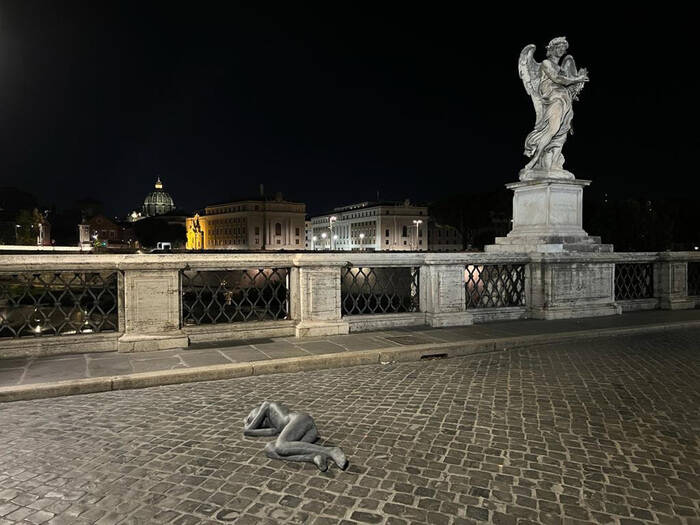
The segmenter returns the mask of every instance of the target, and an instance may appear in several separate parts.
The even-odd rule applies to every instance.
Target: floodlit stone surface
[[[0,520],[83,524],[96,522],[131,523],[455,523],[690,523],[700,518],[698,386],[700,329],[552,345],[472,357],[277,375],[5,404],[0,415]],[[313,465],[272,463],[261,450],[261,439],[242,438],[239,427],[250,407],[273,395],[291,406],[303,406],[312,413],[326,444],[341,446],[352,460],[346,473],[333,468],[323,475]]]

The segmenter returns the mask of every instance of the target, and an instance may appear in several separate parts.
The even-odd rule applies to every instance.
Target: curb
[[[283,373],[292,373],[305,371],[397,362],[412,362],[435,358],[447,358],[518,349],[543,344],[568,342],[583,339],[623,336],[700,327],[700,320],[679,322],[554,333],[504,337],[466,341],[425,344],[369,350],[352,351],[314,356],[288,358],[242,363],[237,363],[113,376],[4,387],[0,387],[0,402],[26,400],[178,384],[193,382],[218,380]]]

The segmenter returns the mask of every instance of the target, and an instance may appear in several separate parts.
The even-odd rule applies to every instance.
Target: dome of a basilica
[[[172,211],[175,207],[174,203],[171,197],[164,189],[159,177],[155,185],[155,190],[149,193],[144,200],[143,209],[143,214],[148,217],[157,215],[161,215]]]

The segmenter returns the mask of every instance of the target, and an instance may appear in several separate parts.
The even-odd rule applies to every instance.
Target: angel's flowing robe
[[[530,157],[540,150],[540,157],[533,167],[535,169],[547,169],[542,164],[544,155],[553,150],[557,150],[551,169],[563,169],[564,158],[561,154],[561,149],[571,129],[571,123],[573,116],[573,107],[571,93],[567,87],[554,81],[545,70],[545,67],[540,67],[540,74],[539,93],[543,106],[540,118],[536,123],[533,131],[528,134],[525,141],[525,154]],[[561,74],[566,74],[559,65],[549,62]]]

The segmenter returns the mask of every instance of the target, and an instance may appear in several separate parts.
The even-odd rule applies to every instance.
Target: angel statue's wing
[[[527,93],[531,96],[536,114],[536,121],[539,121],[542,113],[542,103],[539,91],[540,75],[540,64],[534,60],[533,55],[536,47],[533,43],[523,48],[518,61],[518,67],[519,75],[522,80]]]

